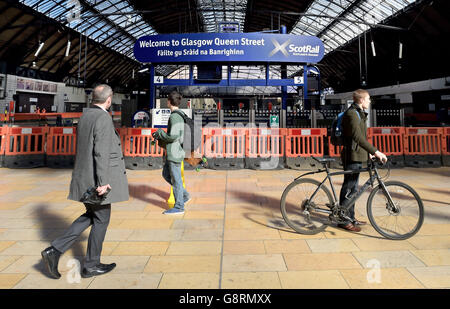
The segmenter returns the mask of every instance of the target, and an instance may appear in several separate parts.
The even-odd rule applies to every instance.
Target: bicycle
[[[289,227],[301,234],[316,234],[324,230],[330,223],[343,224],[352,220],[349,216],[349,209],[370,186],[373,188],[367,200],[366,210],[370,222],[376,231],[388,239],[399,240],[408,239],[417,233],[423,224],[424,216],[424,210],[422,200],[416,191],[407,184],[397,181],[388,181],[384,182],[378,171],[375,161],[369,160],[366,168],[350,171],[329,172],[328,162],[332,162],[335,158],[323,158],[319,159],[312,157],[317,161],[322,164],[324,168],[303,174],[295,179],[285,189],[282,195],[280,204],[282,216]],[[331,177],[341,175],[367,171],[370,177],[359,190],[348,197],[343,205],[339,204]],[[326,172],[326,178],[321,182],[311,178],[304,178],[304,176],[316,174]],[[330,183],[332,194],[325,183],[328,179]],[[389,176],[390,169],[388,165],[387,177]],[[374,186],[376,180],[378,185]]]

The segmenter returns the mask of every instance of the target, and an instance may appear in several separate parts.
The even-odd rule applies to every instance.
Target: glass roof
[[[241,33],[242,31],[245,18],[247,4],[247,0],[198,0],[198,5],[203,16],[204,23],[206,32],[218,32],[218,26],[220,22],[239,22],[241,27]]]
[[[385,20],[410,4],[417,0],[364,0],[351,7],[355,1],[345,0],[315,0],[304,13],[312,16],[303,16],[298,20],[291,33],[301,35],[310,35],[317,36],[324,42],[325,48],[325,54],[345,44],[362,33],[370,28],[369,24],[375,25]],[[346,20],[338,20],[333,18],[341,18]],[[329,16],[329,18],[322,17]]]
[[[89,6],[81,6],[79,1],[75,0],[21,0],[22,3],[50,17],[63,22],[67,19],[69,22],[68,26],[86,35],[90,38],[106,46],[133,59],[133,47],[135,40],[144,35],[156,34],[153,28],[147,23],[142,18],[139,14],[119,15],[101,15],[99,14],[125,13],[134,11],[134,7],[126,0],[84,0]],[[77,20],[77,16],[83,17]],[[91,16],[90,18],[82,18]]]

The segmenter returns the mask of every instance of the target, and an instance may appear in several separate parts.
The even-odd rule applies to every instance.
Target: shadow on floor
[[[66,218],[56,215],[49,208],[46,204],[38,205],[37,210],[34,214],[37,214],[37,218],[40,222],[41,227],[40,228],[42,239],[46,238],[49,230],[57,231],[53,237],[56,238],[61,235],[71,226],[72,222],[69,222]],[[72,247],[72,251],[74,256],[80,259],[86,254],[85,250],[80,242],[88,239],[84,236],[80,236],[78,240],[74,243]],[[45,265],[42,258],[39,263],[33,266],[34,268],[49,278],[51,278],[48,273]],[[50,243],[54,240],[50,238],[48,247],[52,245]],[[80,202],[80,209],[85,207]],[[83,262],[79,260],[81,264]],[[42,248],[43,251],[45,248]]]
[[[153,187],[147,185],[143,185],[129,184],[129,193],[131,197],[141,200],[141,201],[155,205],[163,209],[167,209],[167,199],[169,198],[170,192],[166,192]],[[161,198],[159,199],[153,199],[148,196],[152,194],[155,194]]]
[[[237,191],[229,191],[232,195],[238,198],[244,202],[251,203],[255,205],[246,207],[250,211],[244,214],[245,218],[255,223],[274,229],[281,231],[297,234],[297,232],[292,230],[285,222],[281,214],[280,205],[280,199],[253,193]],[[253,218],[255,215],[260,216],[263,212],[264,208],[272,212],[279,211],[280,215],[276,217],[271,214],[272,218],[269,220],[269,224],[258,219]],[[382,239],[385,237],[364,234],[363,232],[359,232],[358,235],[363,235],[371,238]],[[336,224],[331,223],[327,220],[327,225],[334,227],[336,227]],[[336,234],[332,231],[328,231],[326,230],[322,232],[327,232],[332,235]],[[349,231],[348,231],[350,233],[354,233]]]

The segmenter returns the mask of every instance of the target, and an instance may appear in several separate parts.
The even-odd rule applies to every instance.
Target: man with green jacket
[[[359,89],[353,93],[353,100],[354,102],[344,115],[342,123],[344,140],[344,146],[341,153],[341,157],[345,171],[352,170],[358,170],[362,168],[362,162],[368,161],[368,154],[371,158],[375,157],[384,162],[388,161],[386,155],[377,150],[372,144],[367,141],[367,126],[366,122],[368,113],[363,110],[369,108],[371,102],[369,93],[365,90]],[[344,181],[340,193],[340,204],[342,205],[346,199],[350,199],[353,194],[357,192],[359,176],[359,173],[344,174]],[[349,210],[349,217],[353,220],[339,225],[342,229],[358,232],[362,229],[358,225],[363,225],[367,223],[363,221],[359,221],[355,218],[354,203]]]
[[[190,199],[189,193],[184,189],[181,173],[181,163],[184,159],[185,153],[182,146],[184,134],[184,120],[180,114],[173,112],[178,109],[181,102],[181,96],[178,92],[174,91],[168,95],[168,106],[171,111],[167,131],[167,133],[160,129],[153,133],[153,137],[158,140],[158,144],[162,147],[166,149],[166,161],[164,165],[162,175],[167,182],[172,185],[175,201],[174,207],[164,212],[164,214],[184,214],[184,206]]]

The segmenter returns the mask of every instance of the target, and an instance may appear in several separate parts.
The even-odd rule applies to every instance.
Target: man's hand
[[[375,156],[370,155],[371,160],[374,156],[375,157],[380,160],[383,164],[387,162],[387,160],[388,160],[386,155],[385,154],[380,152],[381,151],[376,151],[374,155]]]
[[[108,184],[104,186],[101,186],[97,187],[96,192],[97,190],[98,195],[100,195],[100,196],[106,193],[107,189],[111,189],[111,186]]]

